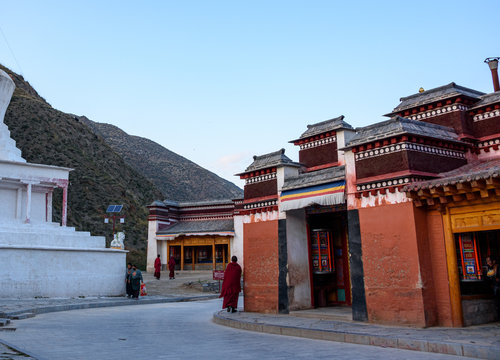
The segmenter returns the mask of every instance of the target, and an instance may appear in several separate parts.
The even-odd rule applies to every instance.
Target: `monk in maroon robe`
[[[157,258],[155,259],[154,266],[155,269],[154,276],[155,277],[159,280],[160,278],[161,264],[160,255],[157,255]]]
[[[239,294],[241,290],[241,278],[242,270],[239,264],[237,264],[237,257],[232,255],[232,262],[228,264],[226,269],[224,273],[224,278],[221,291],[220,297],[224,297],[223,304],[223,309],[226,308],[228,312],[237,312],[237,307]]]
[[[175,279],[175,267],[176,263],[174,258],[175,257],[171,256],[168,262],[168,267],[170,272],[169,274],[169,278],[171,279]]]

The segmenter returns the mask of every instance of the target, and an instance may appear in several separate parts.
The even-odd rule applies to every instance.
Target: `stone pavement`
[[[37,314],[60,311],[115,306],[121,306],[175,302],[209,299],[218,297],[217,293],[203,292],[203,284],[211,281],[212,277],[212,271],[186,271],[182,273],[177,273],[175,280],[170,280],[164,276],[157,281],[151,274],[143,272],[143,276],[148,292],[148,296],[140,297],[140,300],[129,299],[125,297],[94,297],[60,298],[0,299],[0,318],[7,318],[17,320]]]
[[[404,349],[488,359],[500,359],[500,327],[499,323],[463,328],[433,328],[423,329],[383,326],[345,320],[330,320],[310,318],[303,318],[287,315],[270,315],[240,312],[233,314],[218,312],[212,316],[215,323],[241,329],[273,334],[295,336],[313,339]],[[13,332],[16,328],[16,318],[20,320],[38,314],[50,312],[115,306],[138,305],[181,302],[217,298],[218,294],[203,291],[203,285],[211,281],[212,272],[200,271],[188,271],[176,274],[176,280],[171,280],[164,276],[159,280],[154,279],[152,274],[142,273],[148,289],[148,295],[137,300],[128,299],[124,297],[84,297],[80,298],[0,299],[0,318],[15,319],[10,323],[0,327],[0,339],[3,332]],[[30,359],[30,355],[19,351],[14,346],[6,347],[7,343],[0,341],[0,359]]]
[[[329,320],[299,317],[287,315],[275,315],[240,312],[230,313],[219,311],[214,314],[213,321],[219,324],[240,329],[266,333],[357,344],[368,345],[462,356],[483,359],[500,359],[500,324],[496,323],[462,328],[443,328],[439,327],[422,329],[404,327],[386,326],[343,320]]]
[[[0,339],[3,332],[15,331],[15,320],[20,320],[44,313],[82,309],[108,307],[163,303],[182,302],[218,298],[218,293],[203,292],[203,284],[212,282],[212,271],[186,271],[176,274],[175,280],[170,280],[163,271],[160,280],[155,279],[152,274],[142,272],[149,296],[140,297],[140,300],[129,299],[125,297],[90,297],[68,298],[47,298],[11,299],[0,298]],[[24,351],[20,351],[12,345],[0,340],[0,360],[9,359],[35,359]]]

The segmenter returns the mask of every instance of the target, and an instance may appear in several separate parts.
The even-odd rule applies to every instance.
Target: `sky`
[[[493,92],[490,70],[483,59],[500,55],[500,38],[498,28],[500,1],[315,1],[273,0],[233,1],[130,1],[0,0],[0,63],[20,74],[55,108],[68,113],[86,116],[94,121],[116,125],[130,134],[150,139],[241,187],[243,183],[234,174],[241,172],[253,161],[252,157],[285,148],[287,156],[298,162],[298,149],[288,142],[297,138],[312,124],[343,115],[350,125],[360,127],[384,120],[383,116],[397,106],[401,97],[416,93],[420,87],[428,90],[451,82],[485,92]]]

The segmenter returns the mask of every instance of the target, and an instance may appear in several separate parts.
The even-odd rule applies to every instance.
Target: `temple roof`
[[[458,85],[453,82],[450,84],[428,90],[405,97],[400,98],[401,103],[396,107],[394,108],[393,112],[385,115],[386,116],[391,116],[396,113],[422,105],[441,100],[444,100],[459,95],[475,98],[479,100],[479,97],[485,93]]]
[[[453,185],[460,183],[481,180],[491,178],[500,177],[500,159],[493,159],[495,160],[483,161],[478,161],[467,164],[451,171],[439,174],[439,178],[431,180],[416,182],[405,186],[404,191],[415,191],[442,186]]]
[[[289,142],[292,143],[295,141],[313,136],[324,133],[330,131],[340,129],[353,129],[353,127],[344,121],[343,122],[344,117],[343,115],[339,116],[339,117],[317,123],[313,124],[307,125],[307,130],[301,135],[299,139],[293,140]]]
[[[399,116],[395,116],[389,120],[381,122],[365,127],[356,129],[356,134],[347,145],[346,148],[351,148],[363,144],[399,135],[408,134],[433,138],[454,142],[460,142],[458,136],[452,128],[430,123],[404,118]]]
[[[470,109],[474,109],[478,108],[495,103],[500,102],[500,91],[496,91],[498,92],[495,92],[483,95],[479,98],[482,99]]]
[[[288,190],[311,186],[327,183],[334,181],[343,180],[345,177],[345,166],[338,166],[311,172],[303,173],[296,177],[287,178],[281,190]]]
[[[183,221],[179,222],[171,227],[167,229],[161,230],[157,232],[157,235],[175,235],[209,233],[234,232],[234,223],[233,219],[224,219],[222,220],[213,220],[191,221]]]
[[[221,199],[219,200],[212,200],[193,202],[179,202],[171,200],[166,200],[162,201],[158,200],[153,201],[149,206],[173,206],[181,208],[186,207],[199,207],[206,206],[225,205],[232,206],[235,202],[231,199]]]
[[[245,172],[235,175],[241,175],[253,171],[265,169],[271,167],[276,167],[282,165],[287,165],[291,166],[300,167],[300,164],[294,162],[284,154],[286,149],[281,149],[281,150],[274,152],[258,156],[253,157],[254,160],[251,165],[246,168]]]

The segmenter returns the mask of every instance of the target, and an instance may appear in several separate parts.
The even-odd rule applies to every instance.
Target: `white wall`
[[[243,256],[243,216],[235,215],[234,218],[234,230],[235,234],[234,237],[230,243],[231,244],[230,255],[235,255],[238,259],[238,263],[242,268],[244,267]],[[230,262],[230,257],[229,260]]]
[[[10,221],[9,222],[15,221],[17,196],[17,191],[12,189],[6,189],[0,188],[0,199],[1,203],[0,210],[0,222]]]
[[[35,248],[17,248],[0,246],[0,263],[2,267],[2,275],[0,279],[0,298],[30,298],[38,296],[49,297],[105,296],[114,296],[123,295],[125,290],[125,263],[126,251],[106,249],[98,250],[66,250]]]
[[[158,254],[158,249],[157,244],[156,233],[158,229],[158,221],[148,221],[148,238],[147,259],[147,263],[146,272],[154,272],[154,262]]]
[[[46,222],[46,193],[34,192],[32,192],[31,213],[30,221],[35,222]]]
[[[307,240],[307,229],[306,218],[304,209],[286,211],[287,254],[288,258],[288,265],[287,284],[289,288],[289,304],[290,310],[306,309],[311,307],[311,292],[308,243]]]

